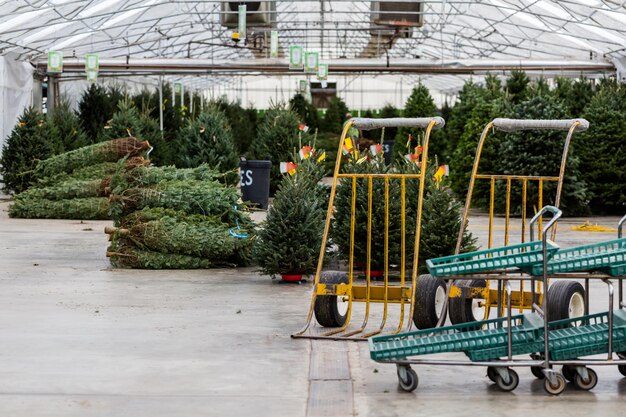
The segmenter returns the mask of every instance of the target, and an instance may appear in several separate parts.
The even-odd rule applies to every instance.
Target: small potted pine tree
[[[255,257],[262,273],[274,277],[280,275],[283,281],[301,281],[303,276],[314,273],[322,240],[328,194],[324,187],[318,183],[324,175],[323,152],[317,152],[306,145],[301,151],[298,163],[288,162],[282,163],[283,178],[279,184],[272,206],[268,210],[267,217],[258,234],[255,250]]]

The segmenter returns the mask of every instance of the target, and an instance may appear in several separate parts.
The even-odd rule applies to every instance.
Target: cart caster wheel
[[[566,385],[566,381],[562,374],[555,374],[556,381],[555,385],[551,383],[549,378],[544,379],[544,388],[546,392],[552,395],[558,395],[562,393],[565,389]]]
[[[587,368],[588,377],[587,380],[584,380],[581,375],[577,373],[574,380],[574,384],[578,389],[585,390],[589,390],[593,389],[596,385],[598,381],[597,373],[591,369]]]
[[[543,372],[544,367],[534,366],[530,368],[532,374],[538,379],[543,379],[545,378],[545,374]]]
[[[508,392],[512,391],[518,386],[519,382],[519,376],[514,370],[510,369],[508,371],[509,378],[509,382],[505,382],[500,374],[496,372],[496,378],[495,382],[498,387],[503,391]]]
[[[418,377],[416,372],[412,368],[408,367],[403,367],[405,372],[398,367],[397,373],[398,377],[399,385],[402,390],[408,392],[412,392],[417,388],[418,384]]]
[[[618,365],[618,371],[624,376],[626,376],[626,365]]]
[[[564,365],[562,369],[562,373],[566,380],[570,382],[574,382],[577,374],[574,368],[568,365]]]
[[[326,327],[341,327],[345,324],[347,317],[348,302],[342,297],[335,295],[324,295],[316,297],[314,308],[315,318],[320,325]],[[337,271],[324,271],[320,277],[320,283],[329,284],[348,284],[348,277],[345,273]]]
[[[488,366],[487,369],[487,376],[491,381],[495,383],[496,382],[497,372],[495,368],[491,366]]]

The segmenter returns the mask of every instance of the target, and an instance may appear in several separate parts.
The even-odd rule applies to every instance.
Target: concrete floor
[[[541,415],[624,415],[622,396],[626,391],[626,382],[614,367],[596,367],[601,381],[592,392],[579,392],[570,387],[560,397],[549,397],[528,370],[520,368],[521,383],[513,393],[502,393],[485,378],[485,368],[417,366],[421,386],[412,394],[399,391],[394,367],[371,362],[366,343],[295,340],[289,338],[304,322],[312,284],[282,285],[257,274],[253,269],[184,271],[111,270],[104,255],[107,244],[103,229],[108,222],[25,220],[7,219],[7,203],[0,203],[0,416],[151,416],[336,416],[481,415],[516,416],[526,412]],[[613,238],[613,234],[570,232],[568,222],[562,222],[558,241],[565,246]],[[599,283],[593,287],[592,309],[605,309],[606,290]],[[476,217],[471,220],[471,229],[485,242],[486,218]],[[615,225],[617,218],[602,218],[595,221],[608,226]]]

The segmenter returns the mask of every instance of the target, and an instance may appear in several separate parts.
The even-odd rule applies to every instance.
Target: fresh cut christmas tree
[[[325,172],[323,161],[323,152],[314,150],[309,146],[304,146],[297,160],[297,166],[292,162],[284,162],[282,166],[283,178],[279,185],[272,205],[268,211],[267,217],[259,232],[255,249],[255,257],[263,274],[274,276],[282,275],[284,280],[300,280],[303,275],[314,274],[322,241],[325,217],[328,201],[328,194],[325,188],[319,183]]]

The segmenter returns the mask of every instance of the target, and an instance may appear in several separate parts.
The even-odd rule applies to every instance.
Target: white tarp
[[[11,132],[16,123],[18,118],[23,112],[25,108],[32,104],[33,82],[33,75],[34,69],[30,63],[16,61],[10,57],[0,56],[0,106],[1,110],[0,125],[0,153],[5,139]]]

